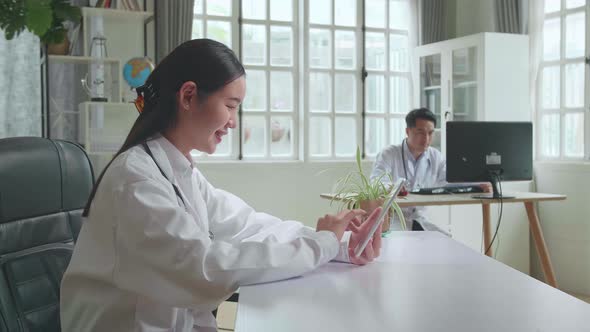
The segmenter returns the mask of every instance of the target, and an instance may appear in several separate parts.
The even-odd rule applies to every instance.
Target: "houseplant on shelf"
[[[372,180],[365,175],[362,168],[360,148],[357,147],[356,156],[356,168],[337,181],[336,186],[336,194],[332,200],[332,204],[336,199],[343,202],[341,208],[359,208],[365,210],[369,214],[378,207],[382,206],[387,197],[390,195],[391,188],[381,182],[384,176],[388,176],[391,183],[393,180],[389,174],[384,174],[379,177]],[[395,213],[398,217],[402,231],[406,229],[404,216],[398,204],[394,202],[383,223],[383,232],[389,231],[391,218]]]
[[[27,29],[39,37],[41,42],[47,45],[49,54],[67,54],[69,49],[69,43],[67,36],[66,22],[71,22],[78,23],[81,18],[81,11],[79,7],[73,6],[66,0],[2,0],[0,3],[0,29],[4,30],[6,39],[10,40],[26,29]]]

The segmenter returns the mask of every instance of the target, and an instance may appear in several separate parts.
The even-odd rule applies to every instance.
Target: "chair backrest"
[[[0,138],[0,331],[60,331],[59,312],[59,288],[61,279],[71,257],[73,246],[81,226],[81,214],[94,182],[93,171],[87,155],[81,147],[71,142],[34,137]]]

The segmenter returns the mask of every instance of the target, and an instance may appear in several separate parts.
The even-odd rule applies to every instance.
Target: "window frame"
[[[544,161],[590,161],[590,54],[590,1],[586,0],[586,4],[580,7],[567,9],[567,0],[560,0],[560,10],[547,13],[543,7],[542,26],[540,41],[541,58],[538,69],[536,91],[536,111],[535,120],[538,127],[536,140],[536,151],[537,159]],[[571,58],[566,58],[565,52],[566,44],[566,17],[578,13],[585,13],[585,42],[584,53],[581,57]],[[565,69],[566,65],[582,63],[585,70],[584,79],[584,101],[582,107],[566,107]],[[584,118],[583,141],[583,157],[565,156],[565,128],[566,130],[565,119],[566,114],[583,114]],[[559,93],[560,99],[558,108],[543,108],[543,80],[544,70],[549,67],[559,67]],[[545,31],[544,27],[546,20],[560,18],[560,24],[559,59],[544,61],[543,56]],[[544,145],[542,140],[545,136],[542,117],[555,114],[559,115],[559,152],[557,156],[548,156],[543,154]]]
[[[294,160],[300,160],[300,118],[298,115],[300,112],[300,91],[297,87],[299,86],[300,68],[299,52],[300,44],[298,24],[299,20],[299,16],[298,5],[301,0],[291,0],[292,12],[292,21],[281,21],[271,20],[271,0],[265,0],[265,19],[258,19],[244,18],[240,7],[239,24],[240,35],[239,37],[240,49],[243,50],[243,44],[242,31],[244,25],[257,25],[264,26],[265,30],[265,41],[266,45],[265,54],[266,60],[264,65],[243,64],[243,54],[238,55],[246,71],[251,70],[264,71],[266,80],[265,93],[265,101],[266,107],[264,111],[244,111],[242,103],[239,110],[239,124],[240,128],[238,145],[239,151],[238,160],[248,160],[271,161],[279,160],[283,161]],[[250,115],[255,116],[263,116],[265,119],[265,131],[267,135],[265,138],[264,155],[260,156],[245,156],[242,141],[242,137],[244,118]],[[273,111],[271,108],[271,72],[290,72],[293,78],[292,111],[290,112]],[[271,153],[271,118],[274,116],[290,116],[292,119],[292,129],[291,134],[292,150],[290,156],[273,156]],[[292,66],[283,66],[271,65],[271,27],[278,27],[291,27],[292,35]],[[242,2],[239,0],[234,0],[241,6]]]
[[[242,32],[244,24],[264,25],[266,33],[266,55],[267,60],[265,65],[244,65],[245,69],[264,71],[267,80],[265,89],[266,109],[262,112],[244,111],[241,104],[238,113],[238,127],[230,135],[230,153],[223,155],[209,155],[197,152],[192,154],[200,161],[304,161],[354,161],[355,155],[336,156],[336,135],[335,124],[336,118],[352,118],[355,122],[357,145],[361,147],[362,159],[372,160],[376,155],[366,155],[366,118],[381,118],[384,122],[385,146],[398,142],[391,142],[392,119],[398,119],[403,122],[407,113],[391,113],[391,82],[393,77],[400,77],[407,80],[409,108],[413,105],[411,26],[407,30],[391,29],[390,24],[390,0],[382,0],[385,4],[385,28],[365,27],[365,10],[366,0],[355,0],[357,21],[355,26],[335,25],[335,17],[337,0],[331,0],[331,24],[310,23],[309,7],[312,0],[291,0],[293,18],[291,22],[270,20],[271,0],[264,0],[266,4],[265,19],[244,19],[242,11],[242,0],[230,0],[232,12],[230,16],[207,15],[207,0],[202,0],[202,14],[193,14],[193,20],[198,19],[202,25],[202,37],[207,37],[207,22],[211,20],[230,22],[232,49],[243,62],[243,40]],[[293,74],[293,113],[270,111],[271,89],[270,73],[283,70]],[[270,26],[288,26],[292,28],[293,65],[289,67],[274,66],[270,65]],[[244,117],[250,115],[264,115],[267,134],[263,156],[244,156],[243,135],[244,130],[243,123]],[[292,116],[292,153],[291,157],[271,155],[271,117],[280,115]],[[330,74],[330,111],[325,113],[312,113],[310,109],[309,79],[312,72],[324,72]],[[330,30],[331,68],[310,68],[309,64],[310,60],[309,33],[314,28]],[[312,115],[329,117],[331,124],[330,154],[325,156],[311,156],[310,121]],[[385,77],[385,113],[366,113],[366,77],[372,73],[378,73]],[[385,71],[366,70],[366,52],[365,41],[367,32],[379,32],[385,34]],[[335,77],[339,74],[346,74],[355,76],[354,113],[335,112],[336,85]],[[356,63],[353,69],[336,68],[336,48],[335,35],[336,31],[354,31]],[[407,57],[408,57],[407,72],[402,72],[390,70],[391,49],[389,37],[395,34],[406,36],[408,40]]]

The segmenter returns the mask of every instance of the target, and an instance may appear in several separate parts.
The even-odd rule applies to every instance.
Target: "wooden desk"
[[[547,283],[552,286],[558,288],[555,275],[550,258],[534,203],[541,201],[548,201],[565,200],[567,196],[561,195],[526,192],[511,192],[505,194],[516,197],[511,199],[504,199],[502,203],[524,203],[528,218],[531,232],[545,277]],[[400,207],[421,206],[450,205],[467,205],[482,204],[484,248],[489,248],[485,254],[492,257],[492,249],[490,245],[492,237],[490,204],[500,203],[500,200],[489,200],[475,199],[471,197],[474,194],[451,194],[429,195],[409,195],[401,198],[396,201]],[[330,199],[345,200],[345,196],[341,198],[336,197],[332,194],[320,194],[322,198]]]
[[[485,331],[516,331],[520,332],[547,331],[590,331],[590,305],[475,251],[437,232],[393,232],[383,243],[382,253],[376,262],[361,267],[340,263],[329,263],[302,277],[273,283],[241,287],[235,332],[262,332],[337,331],[352,332],[375,331]]]

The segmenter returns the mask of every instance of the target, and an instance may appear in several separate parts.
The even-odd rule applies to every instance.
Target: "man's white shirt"
[[[406,189],[411,191],[421,188],[443,186],[447,184],[446,179],[446,163],[440,151],[434,148],[430,147],[423,153],[418,158],[414,158],[407,144],[406,139],[399,145],[391,145],[382,150],[377,156],[373,170],[371,174],[371,179],[382,177],[380,181],[387,185],[401,177],[406,178],[408,186]],[[409,207],[402,209],[406,222],[407,229],[411,229],[412,221],[415,220],[419,222],[425,230],[441,230],[427,220],[425,207]]]

